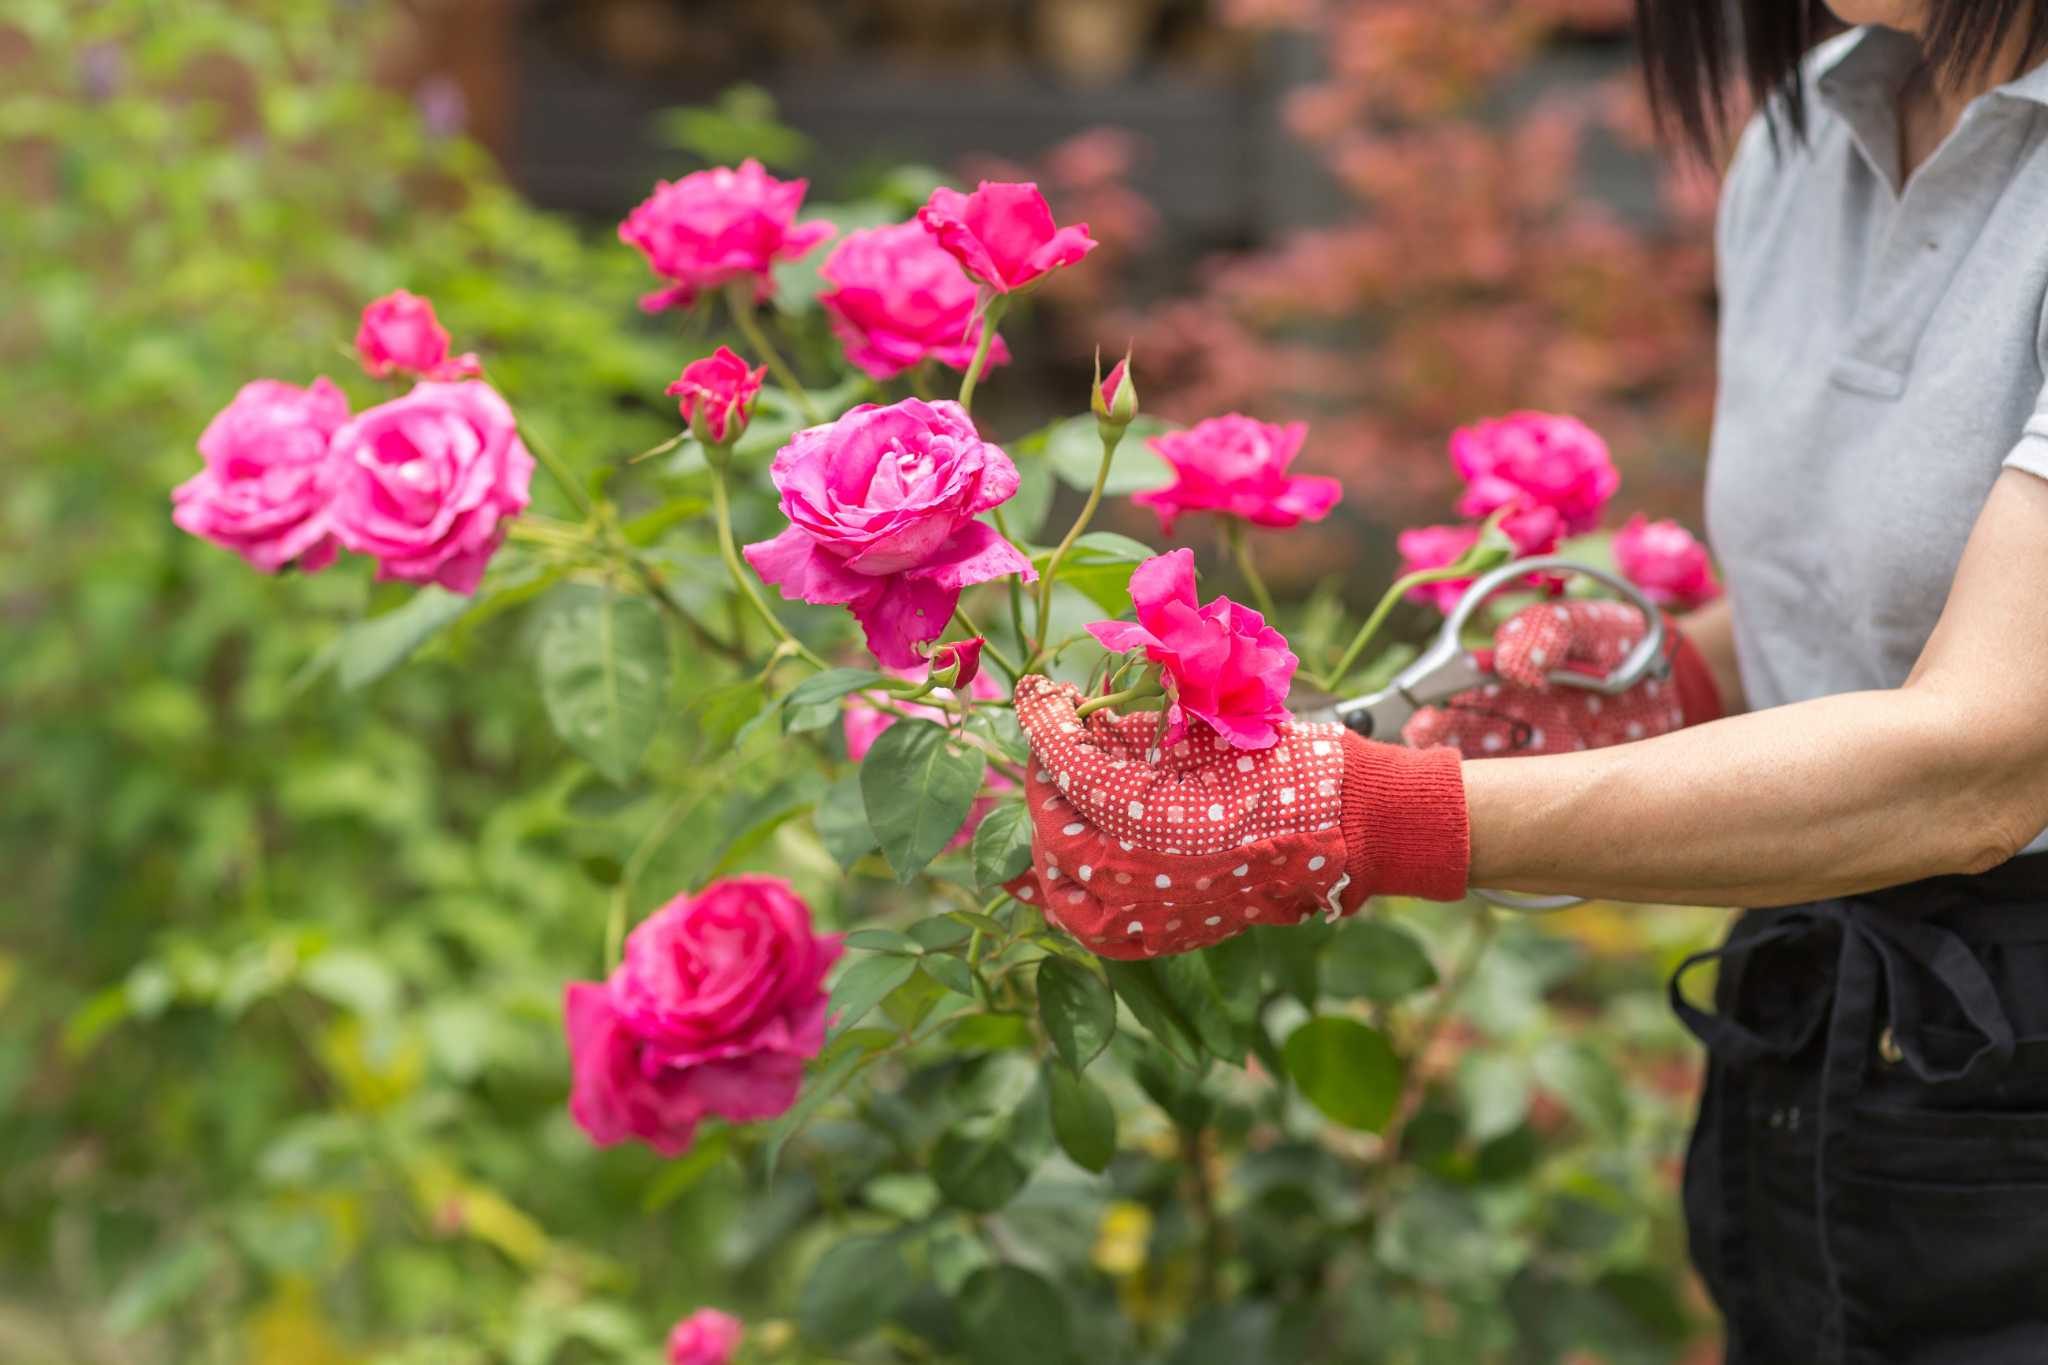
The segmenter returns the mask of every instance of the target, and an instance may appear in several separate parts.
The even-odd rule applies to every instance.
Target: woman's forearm
[[[1994,865],[2032,836],[2028,780],[1957,701],[1935,688],[1840,695],[1728,719],[1638,743],[1567,755],[1467,762],[1463,768],[1471,814],[1473,886],[1567,893],[1639,901],[1744,905],[1787,904]]]

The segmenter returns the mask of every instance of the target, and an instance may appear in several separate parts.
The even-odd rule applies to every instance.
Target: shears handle
[[[1634,584],[1618,574],[1564,557],[1551,555],[1513,561],[1477,577],[1447,617],[1430,649],[1406,671],[1421,672],[1416,666],[1442,650],[1446,655],[1463,651],[1463,634],[1471,618],[1495,592],[1534,573],[1550,571],[1587,576],[1615,591],[1642,613],[1648,629],[1614,669],[1602,676],[1563,668],[1551,670],[1546,677],[1550,683],[1614,696],[1624,692],[1666,669],[1666,625],[1662,611]],[[1433,696],[1431,702],[1447,699]]]

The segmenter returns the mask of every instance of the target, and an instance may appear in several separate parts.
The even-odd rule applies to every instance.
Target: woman
[[[1499,687],[1420,718],[1410,735],[1459,747],[1404,750],[1302,725],[1259,754],[1150,746],[1150,718],[1076,717],[1072,689],[1027,679],[1018,706],[1034,745],[1035,899],[1100,953],[1134,957],[1212,942],[1253,922],[1391,892],[1453,898],[1470,885],[1642,901],[1750,905],[1719,958],[1715,1011],[1673,999],[1712,1055],[1685,1183],[1693,1255],[1728,1320],[1729,1361],[2019,1365],[2048,1361],[2048,869],[2048,495],[2048,75],[2044,0],[1835,0],[1835,18],[1861,27],[1808,50],[1828,16],[1782,0],[1640,0],[1651,87],[1666,118],[1702,147],[1718,133],[1720,74],[1740,70],[1766,110],[1741,137],[1720,208],[1721,373],[1706,506],[1730,596],[1682,623],[1669,680],[1643,684],[1619,729],[1595,697],[1545,693],[1541,674],[1565,656],[1601,662],[1639,636],[1641,624],[1584,604],[1525,611],[1498,639]],[[1521,762],[1481,760],[1519,743]]]

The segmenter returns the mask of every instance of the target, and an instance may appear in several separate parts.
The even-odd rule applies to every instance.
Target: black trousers
[[[1710,1050],[1708,1078],[1685,1169],[1685,1207],[1693,1258],[1727,1321],[1729,1365],[2043,1365],[2048,1362],[2048,855],[2020,858],[1982,877],[1935,879],[1850,899],[1746,912],[1721,948],[1686,961],[1672,981],[1673,1007]],[[1686,971],[1706,959],[1720,962],[1713,1014],[1694,1007],[1678,991]]]

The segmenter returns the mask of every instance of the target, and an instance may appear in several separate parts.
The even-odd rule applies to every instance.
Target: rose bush
[[[1090,693],[1144,690],[1151,659],[1102,653],[1086,625],[1133,610],[1129,579],[1154,549],[1098,528],[1150,528],[1123,500],[1151,483],[1129,365],[1103,401],[1114,421],[977,432],[1016,468],[1017,491],[979,514],[1027,565],[959,590],[950,624],[900,669],[881,666],[849,612],[780,601],[737,550],[791,527],[770,459],[865,395],[836,368],[834,339],[785,271],[782,301],[752,319],[729,291],[704,333],[622,326],[639,262],[613,245],[611,262],[562,283],[538,317],[490,276],[380,270],[336,292],[358,300],[407,278],[475,342],[542,470],[466,598],[372,579],[365,564],[279,585],[196,543],[177,553],[184,592],[164,667],[203,670],[198,728],[151,692],[112,713],[118,743],[181,744],[181,772],[210,770],[234,728],[252,736],[210,801],[151,806],[147,782],[125,787],[95,851],[155,816],[188,844],[177,923],[152,927],[116,1002],[51,1044],[151,1089],[141,1065],[184,1039],[225,1079],[196,1104],[151,1104],[145,1132],[99,1137],[124,1158],[167,1133],[196,1133],[219,1173],[198,1193],[67,1163],[65,1179],[116,1192],[102,1221],[123,1323],[153,1313],[134,1354],[318,1357],[309,1339],[367,1359],[653,1360],[676,1317],[709,1302],[747,1321],[739,1362],[1040,1360],[1369,1359],[1669,1359],[1686,1325],[1647,1153],[1665,1152],[1669,1051],[1638,992],[1617,1013],[1646,1069],[1627,1087],[1583,1022],[1628,960],[1483,913],[1383,903],[1342,924],[1263,925],[1203,953],[1104,964],[999,888],[1018,857],[1020,749],[1007,700],[1019,672],[1045,669]],[[846,946],[825,975],[824,1032],[797,1091],[746,1085],[727,1116],[713,1060],[670,1061],[678,1016],[707,1024],[795,948],[692,939],[629,1015],[609,988],[665,905],[774,870]],[[682,362],[721,343],[769,373],[737,440],[684,432],[660,393]],[[296,350],[250,326],[221,346],[303,381],[356,323],[351,316]],[[1259,613],[1320,680],[1336,669],[1310,606]],[[592,1075],[624,1111],[622,1138],[599,1150],[564,1103]],[[281,705],[337,725],[289,756],[264,751]],[[554,244],[524,222],[490,241],[541,279]],[[114,860],[126,899],[172,890],[160,864]],[[905,373],[875,405],[946,402],[933,377]],[[864,712],[893,722],[853,761],[843,718]],[[236,661],[254,650],[277,683],[235,692]],[[888,506],[839,502],[830,511],[865,530]],[[565,1026],[595,1020],[601,1047],[564,1049]],[[359,411],[394,397],[345,378]],[[1121,435],[1093,467],[1073,446]],[[558,1011],[569,981],[592,1011]],[[977,637],[981,677],[957,683]],[[880,205],[908,218],[924,191]],[[95,608],[120,628],[120,596]]]

